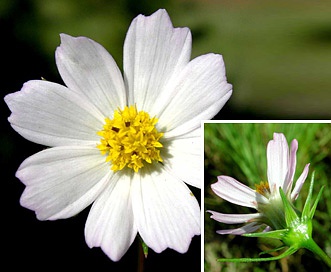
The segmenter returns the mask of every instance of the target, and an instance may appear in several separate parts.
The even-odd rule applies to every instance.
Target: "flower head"
[[[239,215],[241,214],[224,214],[212,211],[212,218],[219,222],[231,224],[244,223],[248,223],[241,228],[226,230],[221,230],[217,233],[224,234],[231,234],[242,235],[248,237],[258,237],[276,239],[281,240],[282,246],[259,254],[263,254],[281,250],[287,247],[287,249],[276,256],[260,258],[222,258],[217,260],[221,262],[257,262],[278,260],[294,253],[301,248],[307,249],[313,252],[327,265],[331,268],[331,259],[315,242],[312,237],[313,226],[312,221],[319,200],[320,200],[324,187],[321,188],[313,205],[311,206],[314,181],[314,172],[312,175],[309,191],[302,212],[293,207],[293,201],[297,198],[309,172],[309,164],[306,165],[302,173],[296,182],[292,192],[293,179],[296,167],[296,153],[298,146],[297,140],[293,140],[289,151],[285,136],[280,133],[274,133],[274,139],[269,142],[267,148],[268,178],[268,182],[262,182],[256,185],[256,190],[253,190],[230,177],[224,176],[218,176],[218,182],[212,185],[212,190],[218,195],[224,199],[236,204],[257,209],[259,213]],[[262,227],[266,229],[262,232],[254,232]]]
[[[235,204],[257,209],[258,213],[246,214],[226,214],[210,211],[211,217],[217,221],[228,224],[248,223],[242,227],[235,229],[222,230],[216,231],[220,234],[233,234],[240,235],[253,232],[259,229],[263,226],[268,230],[275,229],[281,229],[286,226],[283,203],[279,191],[279,187],[283,190],[288,198],[293,201],[297,198],[308,174],[310,164],[306,164],[292,191],[293,180],[296,168],[296,154],[298,147],[298,143],[295,139],[291,142],[290,151],[285,136],[281,133],[274,133],[273,138],[267,145],[267,172],[268,182],[263,181],[256,185],[254,190],[232,178],[228,176],[219,176],[217,182],[211,185],[213,191],[220,197]]]
[[[201,187],[200,172],[200,120],[213,118],[231,96],[232,86],[227,83],[222,55],[208,54],[190,60],[191,46],[191,35],[188,28],[174,28],[166,11],[161,9],[148,17],[140,15],[133,20],[127,33],[124,45],[123,77],[111,55],[99,44],[85,37],[75,37],[61,34],[61,44],[56,51],[56,63],[65,86],[43,80],[33,80],[25,83],[21,91],[6,96],[5,100],[12,113],[9,120],[13,128],[26,139],[50,147],[26,159],[15,174],[26,186],[20,201],[23,206],[35,211],[39,220],[54,220],[74,216],[93,202],[85,227],[85,238],[89,247],[100,247],[113,260],[118,261],[127,250],[138,233],[146,245],[158,253],[169,247],[179,252],[186,252],[193,236],[200,234],[200,210],[198,202],[184,182],[197,187]]]

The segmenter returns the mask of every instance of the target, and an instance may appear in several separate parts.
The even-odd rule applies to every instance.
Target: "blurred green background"
[[[226,65],[228,81],[234,85],[234,95],[215,119],[330,119],[331,91],[331,1],[295,0],[291,1],[233,0],[222,1],[212,0],[122,0],[0,0],[0,28],[2,36],[0,45],[2,54],[1,89],[2,97],[9,93],[18,91],[26,81],[43,77],[50,81],[62,82],[55,65],[54,52],[60,42],[59,33],[65,33],[75,36],[86,36],[100,43],[112,54],[118,65],[122,68],[122,49],[126,32],[133,18],[140,13],[148,15],[160,8],[166,8],[175,27],[185,26],[191,29],[193,37],[192,58],[210,52],[222,54]],[[130,268],[136,267],[137,244],[133,246],[121,262],[113,264],[98,249],[92,250],[88,249],[83,238],[83,228],[88,210],[71,219],[53,222],[38,222],[33,213],[21,207],[18,202],[24,187],[14,176],[19,164],[27,157],[44,148],[25,140],[13,131],[6,120],[10,113],[4,101],[0,108],[1,120],[0,144],[1,148],[1,166],[5,173],[4,180],[3,216],[7,223],[3,225],[6,236],[3,243],[6,253],[3,259],[14,268],[19,268],[23,265],[28,268],[34,267],[39,258],[48,263],[56,263],[59,268],[64,264],[74,267],[91,265],[98,271],[121,271],[128,263]],[[183,255],[168,251],[163,254],[154,254],[146,264],[146,271],[174,269],[174,263],[179,262],[184,263],[189,271],[199,271],[200,237],[195,237],[188,253]],[[10,262],[11,256],[22,262]]]
[[[331,256],[331,238],[330,234],[331,224],[331,191],[330,182],[331,170],[330,166],[331,160],[331,123],[234,123],[206,123],[204,127],[205,145],[204,149],[205,177],[205,210],[211,210],[226,213],[240,214],[256,212],[255,210],[233,204],[223,200],[211,191],[210,184],[217,182],[217,176],[222,175],[230,176],[254,189],[254,185],[267,180],[267,172],[266,149],[268,143],[273,137],[273,132],[284,133],[289,144],[294,139],[298,140],[299,147],[297,153],[297,166],[294,181],[298,178],[306,164],[310,162],[310,169],[308,177],[294,205],[301,211],[307,195],[312,172],[315,171],[315,183],[313,197],[315,199],[322,185],[326,185],[316,211],[313,223],[314,224],[313,237],[318,244]],[[281,245],[274,240],[250,238],[231,235],[218,235],[215,230],[236,228],[242,225],[227,225],[212,220],[209,213],[205,213],[205,271],[215,272],[220,271],[232,272],[239,271],[248,271],[261,272],[265,271],[280,272],[294,271],[298,272],[315,271],[330,271],[325,265],[308,250],[300,250],[292,256],[277,261],[258,263],[217,263],[216,258],[223,258],[258,257],[259,252],[274,248]]]
[[[142,13],[147,15],[162,7],[167,9],[175,26],[189,26],[193,35],[193,48],[192,57],[211,52],[223,54],[225,60],[228,79],[234,86],[234,93],[226,108],[230,114],[224,113],[221,117],[231,119],[238,115],[249,118],[291,118],[322,119],[331,117],[331,5],[330,1],[295,0],[291,1],[237,0],[164,0],[152,1],[130,0],[121,1],[91,0],[0,0],[0,14],[3,31],[2,46],[13,53],[5,64],[7,68],[6,75],[14,79],[16,84],[8,84],[8,79],[2,90],[13,91],[21,88],[21,75],[26,79],[44,77],[49,80],[59,81],[54,60],[54,50],[59,44],[59,33],[63,32],[76,36],[87,36],[104,45],[114,57],[120,67],[122,64],[122,48],[125,35],[130,22],[137,14]]]

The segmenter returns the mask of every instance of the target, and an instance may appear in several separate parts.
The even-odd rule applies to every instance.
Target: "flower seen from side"
[[[285,136],[281,133],[274,133],[273,138],[268,144],[267,149],[267,170],[268,182],[262,182],[256,185],[256,191],[230,177],[224,176],[219,176],[217,182],[211,185],[214,192],[219,196],[226,200],[235,204],[257,209],[258,213],[248,214],[226,214],[210,211],[212,218],[220,222],[230,224],[246,223],[243,227],[234,229],[216,231],[220,234],[227,234],[242,235],[246,237],[255,237],[277,239],[283,243],[280,247],[260,253],[260,255],[285,249],[285,250],[271,257],[243,258],[221,258],[217,260],[220,262],[251,262],[272,261],[281,259],[294,253],[301,248],[308,249],[319,257],[327,266],[331,267],[331,259],[316,243],[312,238],[313,226],[313,217],[322,194],[324,187],[321,188],[313,204],[312,199],[314,180],[314,172],[312,175],[308,194],[302,212],[298,210],[294,207],[293,202],[298,196],[301,189],[307,177],[309,169],[309,164],[307,164],[296,182],[293,191],[292,188],[296,165],[296,152],[298,148],[297,140],[293,140],[289,149]],[[256,232],[258,230],[262,230],[264,227],[264,231]]]
[[[200,188],[200,121],[215,116],[231,96],[232,86],[227,83],[222,55],[206,54],[190,60],[191,48],[191,34],[189,28],[174,28],[166,11],[159,10],[150,16],[139,15],[132,21],[126,36],[123,53],[123,76],[111,55],[99,44],[85,37],[73,37],[61,33],[61,44],[56,51],[56,63],[60,74],[66,86],[42,80],[27,81],[20,91],[7,95],[5,100],[12,113],[8,120],[15,131],[30,141],[50,147],[26,159],[20,166],[16,175],[26,187],[20,199],[21,205],[34,211],[39,220],[53,220],[72,217],[93,203],[85,227],[85,239],[89,247],[100,247],[112,260],[117,261],[125,254],[138,233],[148,247],[159,253],[169,247],[181,253],[186,252],[193,236],[200,234],[200,210],[198,202],[186,184]]]
[[[296,154],[298,147],[298,143],[296,139],[292,140],[290,148],[283,133],[274,133],[273,138],[267,145],[267,172],[268,182],[263,181],[255,185],[255,190],[250,188],[231,177],[227,176],[219,176],[217,182],[211,185],[213,192],[220,197],[232,203],[239,205],[256,209],[259,212],[248,214],[226,214],[213,211],[207,211],[212,214],[211,218],[219,222],[229,224],[234,224],[245,223],[244,226],[234,229],[219,230],[217,233],[222,234],[229,234],[240,235],[257,231],[262,227],[266,231],[274,229],[283,229],[286,225],[284,214],[284,209],[281,196],[279,192],[279,187],[283,190],[292,203],[298,196],[308,174],[309,168],[309,162],[305,167],[303,171],[296,182],[293,190],[293,180],[296,168]]]

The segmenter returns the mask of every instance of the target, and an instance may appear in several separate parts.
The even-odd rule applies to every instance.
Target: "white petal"
[[[96,133],[103,128],[103,117],[99,111],[90,103],[75,93],[70,91],[65,87],[58,84],[39,80],[36,80],[25,83],[21,91],[10,94],[4,98],[12,113],[9,120],[13,128],[20,134],[27,139],[34,142],[48,146],[69,145],[94,145],[100,138]]]
[[[264,230],[263,231],[263,232],[267,232],[272,230],[273,229],[269,226],[266,226]]]
[[[291,198],[293,202],[298,196],[305,181],[308,175],[309,169],[310,164],[307,164],[304,169],[302,173],[296,182],[295,186],[291,194]]]
[[[202,157],[201,144],[200,129],[196,130],[182,138],[171,139],[167,142],[164,143],[164,147],[167,151],[166,157],[163,158],[166,169],[174,175],[182,180],[186,183],[201,189],[202,182],[201,178],[202,168],[202,163],[201,159]]]
[[[153,173],[145,173],[143,176],[135,175],[132,186],[132,193],[133,209],[136,223],[140,234],[145,243],[156,252],[159,253],[167,248],[171,248],[181,253],[183,253],[187,251],[193,236],[200,234],[200,209],[196,199],[188,188],[183,182],[176,179],[171,176],[166,172],[158,172],[154,171]]]
[[[296,154],[298,147],[298,143],[296,139],[295,139],[293,140],[292,140],[290,148],[289,161],[288,170],[283,187],[286,194],[291,192],[293,181],[294,176],[296,168]]]
[[[220,197],[232,203],[243,206],[247,207],[251,207],[257,209],[259,203],[268,203],[268,200],[263,196],[258,193],[247,186],[239,182],[233,178],[226,176],[219,176],[217,182],[211,185],[212,190]]]
[[[228,224],[232,224],[245,223],[253,219],[256,219],[261,217],[261,214],[259,213],[247,214],[225,214],[209,210],[206,212],[210,212],[212,215],[209,217],[219,222]]]
[[[24,191],[21,197],[21,205],[35,211],[38,219],[43,220],[53,220],[61,218],[68,218],[78,213],[93,202],[108,181],[109,177],[109,165],[105,163],[105,159],[96,148],[88,147],[55,147],[40,152],[28,158],[22,163],[15,175],[27,186]]]
[[[234,229],[222,230],[215,231],[219,234],[224,234],[241,235],[247,233],[251,233],[257,230],[261,227],[261,224],[259,224],[255,222],[251,223],[250,223],[242,227]]]
[[[199,127],[202,120],[206,120],[210,119],[216,115],[230,97],[232,93],[232,86],[226,82],[224,63],[221,55],[211,54],[207,54],[193,59],[166,87],[166,89],[155,103],[155,111],[159,108],[159,125],[165,128],[169,137],[181,135]],[[161,103],[167,106],[163,110]]]
[[[56,51],[56,60],[59,71],[63,80],[69,88],[86,97],[102,112],[104,116],[112,116],[114,110],[118,108],[123,109],[126,104],[126,96],[123,78],[119,69],[111,55],[99,44],[85,37],[79,37],[75,38],[65,34],[61,34],[61,44]]]
[[[86,242],[89,247],[101,247],[108,257],[115,261],[120,260],[132,243],[137,234],[137,230],[134,224],[134,218],[132,210],[132,206],[130,192],[130,179],[128,176],[122,175],[116,173],[111,181],[109,185],[93,204],[88,217],[85,228],[85,234]]]
[[[269,141],[267,148],[267,173],[269,185],[272,194],[278,193],[279,187],[281,187],[284,191],[284,184],[288,169],[289,161],[289,157],[288,144],[285,137],[282,133],[274,133],[273,140]]]
[[[158,111],[150,111],[158,98],[163,89],[172,76],[177,76],[178,72],[187,64],[190,58],[191,50],[191,35],[188,28],[174,28],[166,11],[161,9],[151,15],[146,17],[142,15],[137,16],[131,24],[126,37],[124,47],[124,72],[126,83],[128,88],[129,104],[136,104],[138,109],[147,111],[154,117]]]

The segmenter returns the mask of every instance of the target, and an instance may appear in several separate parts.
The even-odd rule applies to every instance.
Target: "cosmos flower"
[[[85,227],[85,237],[88,247],[100,247],[112,260],[117,261],[125,254],[138,233],[146,245],[158,253],[169,247],[181,253],[186,252],[193,236],[200,234],[200,210],[198,202],[186,184],[200,188],[200,120],[213,118],[231,96],[232,86],[227,83],[222,55],[208,54],[190,60],[191,48],[191,35],[188,28],[174,28],[166,11],[159,10],[150,16],[137,16],[130,25],[124,44],[123,76],[111,55],[99,44],[85,37],[73,37],[61,34],[61,44],[56,51],[56,63],[60,74],[66,86],[42,80],[27,81],[20,91],[6,96],[5,100],[12,113],[8,120],[15,131],[30,141],[50,147],[26,159],[20,166],[16,175],[26,186],[20,200],[21,205],[34,211],[39,220],[53,220],[71,217],[92,204]]]
[[[257,231],[262,227],[267,231],[286,228],[285,215],[283,202],[279,190],[282,189],[287,197],[292,202],[297,198],[309,172],[309,164],[307,164],[296,182],[292,191],[293,180],[296,168],[296,154],[298,147],[298,143],[296,139],[291,142],[290,151],[285,136],[281,133],[274,133],[273,140],[269,141],[267,148],[267,172],[268,182],[262,182],[256,185],[256,190],[252,189],[229,176],[219,176],[217,182],[211,185],[212,190],[220,197],[232,203],[243,206],[256,209],[259,213],[241,214],[225,214],[213,211],[207,211],[212,214],[211,218],[219,222],[230,224],[234,224],[247,223],[243,226],[235,229],[220,230],[216,233],[223,234],[231,234],[240,235]]]

